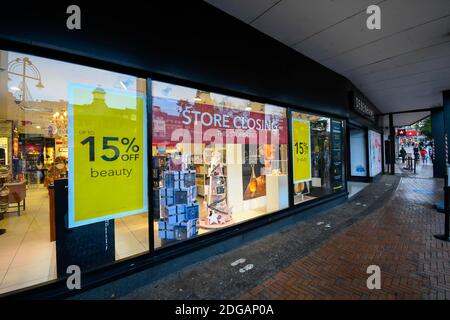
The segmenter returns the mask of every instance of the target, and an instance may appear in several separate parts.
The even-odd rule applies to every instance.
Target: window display
[[[92,105],[101,106],[103,112],[117,114],[115,125],[128,123],[126,138],[143,130],[146,126],[137,127],[133,114],[133,107],[136,103],[136,97],[146,94],[146,80],[131,76],[25,54],[0,50],[0,151],[0,201],[0,239],[0,264],[9,266],[0,282],[0,294],[51,280],[67,275],[60,262],[71,255],[76,255],[83,271],[99,267],[95,256],[102,255],[89,249],[100,247],[102,251],[112,252],[110,262],[148,251],[149,244],[148,216],[146,212],[118,219],[109,220],[98,228],[99,233],[91,232],[91,238],[80,237],[71,242],[72,247],[61,245],[65,240],[61,240],[55,212],[63,206],[64,200],[55,196],[55,184],[68,181],[71,170],[70,165],[73,161],[72,152],[69,158],[70,138],[69,126],[74,124],[70,114],[70,104],[74,102],[82,108]],[[95,135],[111,118],[89,116],[82,120],[84,128],[77,130],[78,134]],[[86,192],[84,196],[77,198],[92,209],[100,202],[115,203],[109,198],[100,199],[92,192]],[[122,211],[120,205],[123,200],[134,196],[124,180],[124,186],[118,190],[114,209]],[[133,145],[122,139],[119,144],[109,140],[107,147],[119,147],[122,154],[132,154],[134,145],[139,143],[138,136]],[[102,154],[112,158],[112,148],[103,149],[101,139],[92,148],[101,160]],[[88,90],[82,95],[72,95],[70,89],[75,85],[97,88]],[[89,268],[84,268],[81,260],[90,260]],[[74,228],[66,233],[75,234],[81,229]],[[86,183],[79,183],[80,189],[88,189]],[[90,146],[79,146],[88,150]],[[94,252],[91,257],[88,252]],[[89,158],[85,157],[88,164]]]
[[[292,112],[292,143],[294,178],[294,205],[323,196],[343,189],[342,139],[343,129],[343,122],[341,121],[315,115],[297,112]]]
[[[288,207],[287,148],[287,128],[286,109],[269,104],[265,104],[161,82],[152,81],[153,106],[152,155],[162,161],[153,162],[153,175],[157,180],[153,193],[157,198],[154,204],[159,214],[155,215],[155,247],[160,247],[215,230],[220,229]]]
[[[364,130],[358,129],[349,129],[350,137],[350,161],[351,175],[356,176],[367,177],[367,166],[366,161],[367,163],[366,148],[366,136]]]
[[[368,133],[369,143],[369,155],[370,177],[374,177],[382,172],[382,161],[381,156],[382,158],[381,141],[381,134],[377,132],[371,130],[370,129]]]

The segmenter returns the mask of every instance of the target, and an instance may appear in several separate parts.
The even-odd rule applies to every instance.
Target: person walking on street
[[[406,153],[407,155],[406,151],[402,145],[400,152],[399,151],[400,155],[401,159],[402,157],[402,163],[405,163]]]
[[[420,152],[422,158],[422,162],[423,164],[427,163],[427,152],[425,148],[423,148]]]

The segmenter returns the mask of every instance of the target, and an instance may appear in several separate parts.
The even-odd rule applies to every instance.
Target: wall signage
[[[373,107],[367,102],[365,98],[362,97],[355,93],[353,93],[353,109],[360,114],[369,120],[373,122],[375,122],[375,111]]]
[[[294,184],[312,180],[311,155],[311,151],[310,122],[305,120],[296,118],[292,118],[292,146],[293,162]]]
[[[144,95],[132,93],[72,84],[69,88],[69,217],[68,224],[70,228],[148,211],[147,194],[146,108]]]

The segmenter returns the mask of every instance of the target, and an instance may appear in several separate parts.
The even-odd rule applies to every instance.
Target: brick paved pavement
[[[443,232],[443,222],[444,216],[432,208],[437,198],[442,197],[442,180],[403,177],[393,197],[384,206],[330,238],[327,242],[306,256],[299,259],[243,295],[241,299],[450,299],[450,244],[435,239],[432,235]],[[368,265],[380,265],[382,286],[380,290],[369,290],[366,286],[367,276],[366,272]]]

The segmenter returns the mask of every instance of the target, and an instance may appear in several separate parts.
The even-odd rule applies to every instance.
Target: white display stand
[[[270,212],[276,211],[285,208],[289,207],[289,200],[288,179],[287,175],[266,175],[266,189],[267,207],[267,211]]]

